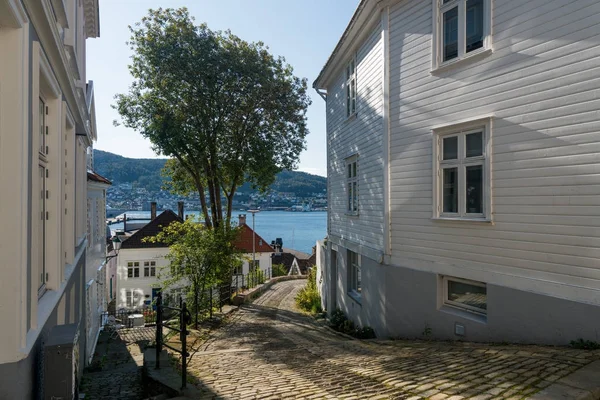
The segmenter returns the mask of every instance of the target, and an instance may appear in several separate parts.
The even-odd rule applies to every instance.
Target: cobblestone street
[[[203,398],[252,399],[304,398],[311,399],[329,398],[334,399],[406,399],[457,400],[469,398],[480,400],[495,399],[519,399],[526,398],[571,373],[599,358],[600,353],[570,349],[532,346],[495,346],[467,343],[450,343],[407,341],[365,341],[350,340],[330,332],[299,313],[295,308],[294,297],[305,281],[289,281],[276,284],[251,305],[246,305],[233,315],[230,322],[204,343],[194,343],[189,369],[195,384],[203,393]]]

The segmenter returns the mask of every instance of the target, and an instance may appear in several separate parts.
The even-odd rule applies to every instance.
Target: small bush
[[[350,320],[346,316],[343,311],[338,308],[334,311],[332,313],[329,320],[329,325],[334,329],[338,331],[352,336],[361,339],[371,339],[376,337],[374,330],[368,326],[361,327],[357,326]]]
[[[340,329],[343,324],[347,319],[346,314],[345,316],[344,312],[340,309],[339,308],[332,312],[330,319],[330,326],[336,330],[340,330]]]
[[[600,349],[600,343],[593,341],[587,340],[583,340],[581,337],[580,339],[571,341],[570,343],[571,347],[578,349],[589,350],[595,350]]]
[[[304,288],[299,291],[295,299],[297,304],[299,308],[310,313],[315,314],[322,312],[321,303],[321,299],[317,288],[316,281],[316,271],[314,268],[310,270],[307,282]]]
[[[286,276],[288,272],[283,264],[276,264],[272,266],[272,277]]]
[[[370,327],[368,326],[364,326],[366,327],[358,328],[356,329],[355,334],[354,336],[360,339],[372,339],[376,337],[374,330]]]

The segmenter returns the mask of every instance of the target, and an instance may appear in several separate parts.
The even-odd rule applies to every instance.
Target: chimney
[[[150,219],[153,220],[156,218],[157,214],[157,203],[155,202],[151,202],[150,207],[151,205],[151,215]]]
[[[183,221],[184,219],[184,202],[182,201],[178,201],[178,215]]]
[[[127,214],[123,214],[123,231],[126,232],[127,232]]]
[[[245,224],[246,224],[246,214],[239,214],[239,226],[241,226]]]

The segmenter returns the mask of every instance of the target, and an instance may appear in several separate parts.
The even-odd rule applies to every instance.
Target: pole
[[[156,303],[157,310],[156,323],[156,363],[155,368],[160,370],[160,363],[162,327],[162,292],[158,292]]]
[[[253,259],[253,263],[252,268],[254,269],[256,265],[255,254],[255,212],[257,211],[251,211],[252,213],[253,219],[252,223],[253,237]]]
[[[186,302],[183,302],[182,297],[180,297],[180,338],[182,346],[182,389],[186,389],[187,373],[187,345],[186,341],[187,331],[187,326],[186,321],[187,311]]]

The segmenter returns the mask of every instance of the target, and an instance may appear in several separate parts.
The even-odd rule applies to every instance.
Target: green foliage
[[[273,265],[272,266],[272,276],[274,277],[285,276],[289,273],[283,264],[275,264]]]
[[[317,288],[316,279],[316,269],[314,268],[309,269],[309,274],[306,285],[299,291],[295,299],[298,307],[303,310],[315,314],[322,312],[321,303],[321,299]]]
[[[223,226],[212,229],[207,229],[191,217],[183,222],[173,222],[168,226],[162,227],[162,231],[155,236],[146,240],[150,242],[161,242],[169,245],[169,252],[165,257],[170,263],[168,270],[159,272],[163,290],[183,285],[187,288],[186,300],[196,314],[206,311],[209,300],[207,290],[216,285],[230,280],[233,268],[241,264],[241,256],[233,244],[239,233],[239,229],[234,227],[227,228]]]
[[[341,309],[339,308],[333,311],[329,319],[329,324],[333,329],[338,331],[355,337],[361,339],[371,339],[376,337],[374,330],[368,326],[361,327],[354,324],[353,321],[349,320]]]
[[[94,150],[94,165],[95,169],[99,174],[108,178],[115,184],[124,183],[132,183],[134,187],[142,187],[151,190],[160,190],[162,179],[160,176],[160,171],[163,167],[166,160],[162,159],[132,159],[123,157],[112,153],[99,150]]]
[[[577,339],[570,342],[571,347],[578,349],[589,350],[596,350],[600,349],[600,343],[593,341],[588,340],[584,340],[581,338]]]
[[[354,336],[360,339],[371,339],[376,338],[375,332],[374,331],[371,327],[367,326],[363,327],[360,327],[355,329]]]
[[[246,180],[259,189],[266,190],[280,171],[294,168],[300,153],[305,147],[307,108],[310,104],[306,80],[295,77],[291,66],[282,58],[273,57],[262,42],[248,43],[229,32],[212,31],[205,24],[196,25],[186,8],[174,9],[153,10],[137,24],[130,28],[131,36],[129,43],[133,52],[132,63],[129,68],[134,80],[127,94],[117,94],[115,107],[121,116],[123,124],[138,131],[151,141],[156,152],[177,160],[178,166],[167,168],[166,173],[174,182],[181,178],[181,170],[189,175],[176,185],[187,191],[194,189],[199,194],[206,227],[219,226],[224,220],[227,227],[231,216],[233,197],[237,189]],[[226,198],[227,204],[223,207],[221,195]],[[205,201],[205,191],[210,199]]]
[[[343,324],[347,319],[346,315],[344,313],[341,309],[338,308],[334,311],[333,311],[329,321],[332,328],[339,331],[341,328]]]

